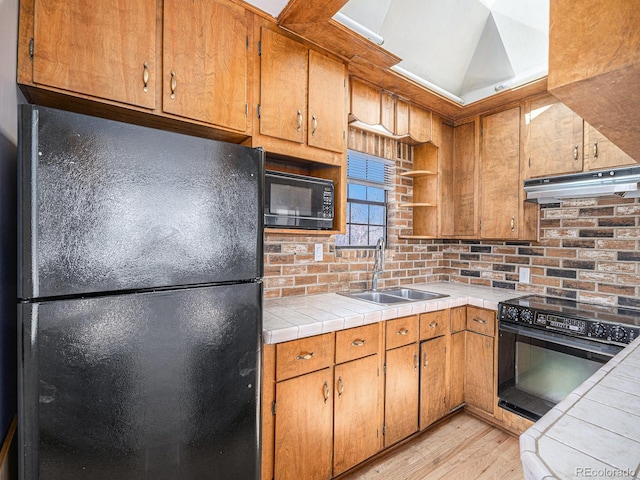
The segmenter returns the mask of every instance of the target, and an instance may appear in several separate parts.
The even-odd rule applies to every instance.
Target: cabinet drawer
[[[327,333],[327,334],[310,337],[278,344],[276,346],[276,381],[280,381],[327,367],[333,364],[334,350],[334,333]]]
[[[450,314],[450,309],[426,313],[420,315],[420,340],[423,340],[444,335],[449,332]]]
[[[490,336],[494,336],[495,332],[496,315],[496,311],[467,306],[467,330]]]
[[[336,332],[336,364],[338,364],[377,353],[379,348],[381,323],[376,323],[370,325],[344,330]]]
[[[418,338],[418,316],[416,315],[391,320],[386,322],[386,348],[387,350],[417,342]]]

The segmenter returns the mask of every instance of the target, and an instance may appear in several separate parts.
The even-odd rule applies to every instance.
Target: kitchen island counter
[[[639,337],[526,431],[520,437],[521,456],[526,480],[595,478],[638,479],[640,467],[640,374],[640,339]]]

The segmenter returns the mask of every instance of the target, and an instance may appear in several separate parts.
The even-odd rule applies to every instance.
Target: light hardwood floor
[[[340,480],[431,480],[440,479],[463,480],[520,480],[524,479],[519,453],[519,442],[517,438],[489,425],[466,413],[460,413],[441,424],[434,427],[416,438],[344,477]]]

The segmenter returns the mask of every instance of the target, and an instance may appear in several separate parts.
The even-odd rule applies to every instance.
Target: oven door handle
[[[510,332],[525,337],[529,337],[544,341],[561,345],[610,357],[613,357],[623,349],[623,347],[600,343],[593,340],[584,340],[567,336],[553,331],[545,330],[540,330],[530,327],[523,327],[518,325],[506,324],[500,321],[499,326],[499,332]]]

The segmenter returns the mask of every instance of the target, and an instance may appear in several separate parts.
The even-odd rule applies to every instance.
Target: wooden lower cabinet
[[[449,409],[452,410],[463,404],[465,400],[464,384],[465,380],[465,363],[466,331],[461,331],[456,333],[452,333],[450,337],[449,358]]]
[[[423,429],[448,413],[446,398],[447,393],[446,376],[446,337],[442,336],[421,343],[420,348],[420,360],[421,366],[420,377],[420,404],[419,425],[420,429]]]
[[[478,408],[489,414],[493,414],[494,410],[494,402],[493,381],[494,369],[493,365],[494,347],[494,338],[468,331],[466,339],[465,370],[465,398],[467,405],[473,406]]]
[[[334,476],[340,474],[375,454],[382,448],[380,386],[379,354],[376,354],[335,366],[334,383],[334,449],[333,472]],[[297,478],[312,478],[305,476],[300,476]]]
[[[385,405],[385,424],[384,447],[390,446],[416,432],[418,428],[419,354],[419,346],[416,342],[402,347],[391,349],[386,352]]]
[[[298,480],[302,478],[312,480],[328,479],[332,477],[333,421],[333,397],[332,393],[333,377],[333,368],[329,367],[324,369],[277,383],[276,387],[275,450],[275,463],[274,476],[275,480]]]

